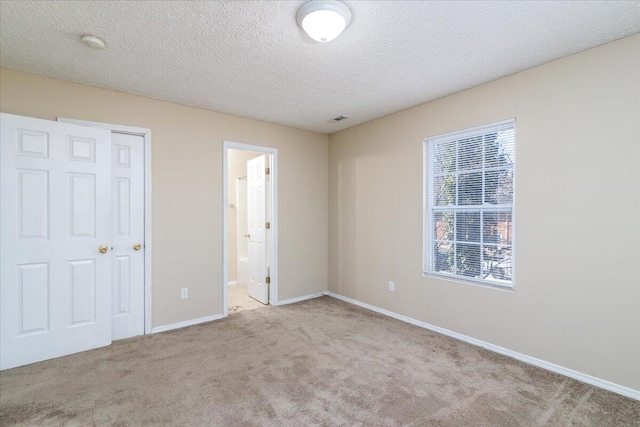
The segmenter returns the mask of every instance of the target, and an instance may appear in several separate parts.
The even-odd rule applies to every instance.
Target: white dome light
[[[351,20],[351,13],[348,7],[344,4],[335,0],[312,0],[301,7],[298,11],[296,17],[299,26],[314,40],[321,42],[328,42],[338,37],[341,33],[349,24]]]

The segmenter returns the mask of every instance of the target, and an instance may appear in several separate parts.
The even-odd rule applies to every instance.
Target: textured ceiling
[[[165,1],[69,1],[0,1],[0,63],[2,67],[150,97],[324,133],[330,133],[638,32],[640,32],[640,2],[605,1],[529,2],[345,1],[353,13],[352,23],[338,39],[326,44],[313,43],[296,27],[295,12],[304,1]],[[78,37],[86,32],[106,39],[107,51],[90,50],[81,44]],[[339,123],[330,123],[331,118],[342,115],[350,117]]]

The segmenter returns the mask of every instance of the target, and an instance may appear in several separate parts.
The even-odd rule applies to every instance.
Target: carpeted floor
[[[534,426],[640,426],[640,402],[635,401],[452,339],[327,297],[323,297],[296,304],[241,312],[220,321],[114,343],[109,347],[6,371],[0,373],[0,425],[180,425],[237,426],[250,425],[297,426],[495,426],[499,427]]]
[[[235,284],[228,287],[228,314],[231,315],[243,311],[267,307],[264,304],[248,296],[248,286],[243,284]]]

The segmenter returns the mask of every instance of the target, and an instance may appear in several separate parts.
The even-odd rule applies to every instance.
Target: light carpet
[[[1,372],[0,376],[0,425],[103,425],[302,426],[495,426],[499,427],[534,426],[640,426],[640,403],[451,338],[422,329],[328,297],[323,297],[295,304],[241,312],[226,319],[158,334],[119,341],[108,347]]]

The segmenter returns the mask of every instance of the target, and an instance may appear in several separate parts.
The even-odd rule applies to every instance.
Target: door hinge
[[[265,175],[269,175],[270,173],[270,169],[271,168],[267,167],[265,169]]]
[[[268,275],[265,279],[265,283],[268,284],[270,284],[270,278]]]
[[[266,222],[265,225],[265,229],[270,229],[270,222]]]

